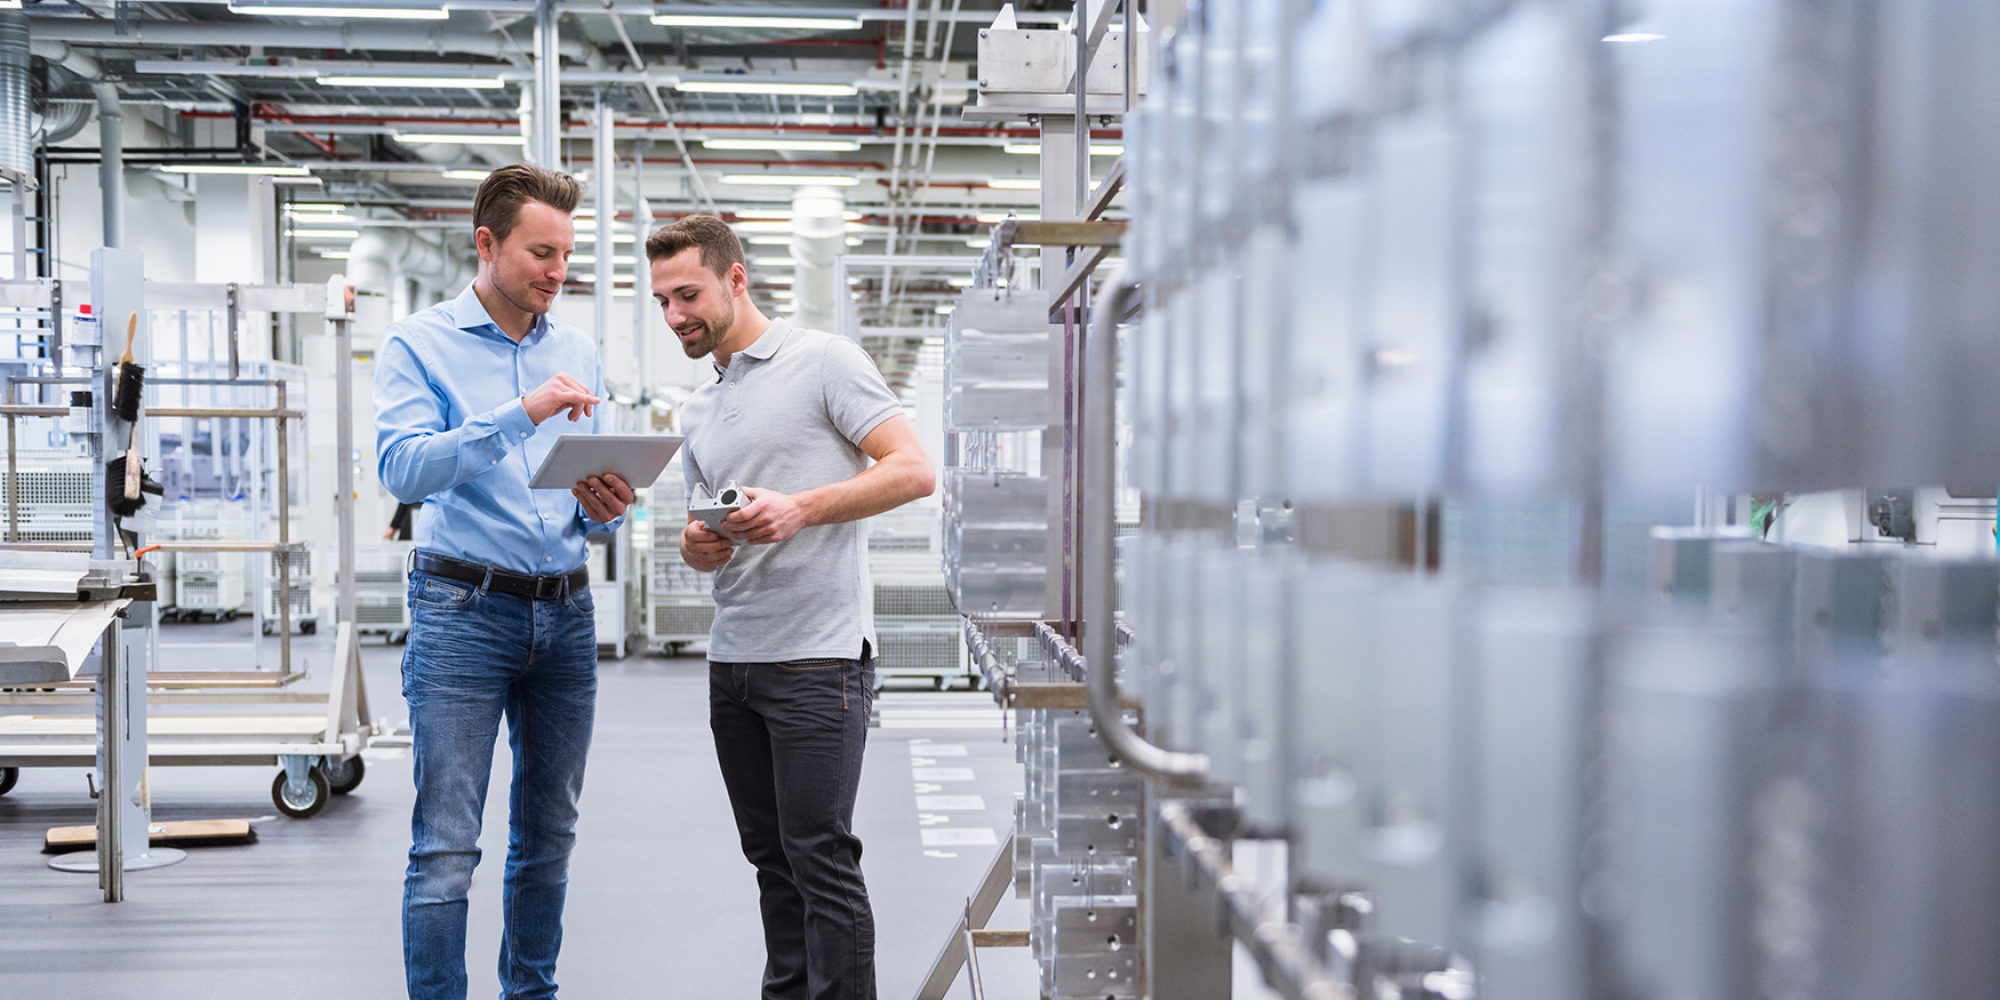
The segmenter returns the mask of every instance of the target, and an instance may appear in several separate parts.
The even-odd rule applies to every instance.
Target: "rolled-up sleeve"
[[[411,504],[485,474],[507,456],[535,428],[518,397],[491,411],[468,418],[457,428],[450,427],[447,402],[431,381],[415,348],[404,335],[390,334],[378,355],[374,389],[379,480],[400,501]]]

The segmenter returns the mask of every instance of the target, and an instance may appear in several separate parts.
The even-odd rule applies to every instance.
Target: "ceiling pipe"
[[[516,45],[495,34],[349,24],[325,27],[259,23],[229,24],[38,17],[33,19],[33,34],[41,41],[103,47],[260,46],[265,49],[360,50],[471,54],[507,61],[518,53]],[[561,56],[586,64],[595,48],[584,41],[574,40],[556,46]]]
[[[836,188],[811,186],[799,188],[793,198],[790,245],[795,277],[792,322],[799,327],[824,331],[835,330],[841,295],[848,291],[837,280],[837,257],[845,251],[844,198]]]
[[[122,140],[122,116],[116,84],[98,81],[93,86],[98,108],[101,159],[99,165],[103,246],[107,248],[124,247],[124,156]]]

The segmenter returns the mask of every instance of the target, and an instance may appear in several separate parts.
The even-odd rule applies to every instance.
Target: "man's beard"
[[[720,341],[733,326],[735,315],[733,303],[729,303],[719,329],[706,318],[699,321],[702,329],[701,335],[693,340],[681,340],[681,345],[687,357],[691,359],[698,359],[711,353],[719,346]],[[680,337],[679,331],[675,331],[678,340]]]

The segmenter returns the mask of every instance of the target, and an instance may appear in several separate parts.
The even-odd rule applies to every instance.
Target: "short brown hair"
[[[698,214],[685,217],[653,233],[646,241],[645,247],[649,263],[673,257],[690,248],[699,248],[701,262],[720,277],[726,277],[732,265],[745,264],[745,259],[740,242],[731,227],[715,215]]]
[[[521,208],[530,201],[541,202],[566,214],[574,211],[581,195],[581,186],[575,178],[560,171],[520,162],[495,169],[482,181],[475,195],[473,217],[475,229],[483,227],[491,230],[497,240],[504,242],[518,222]]]

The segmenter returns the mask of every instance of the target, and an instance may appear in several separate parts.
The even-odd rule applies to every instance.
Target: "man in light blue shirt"
[[[573,211],[581,191],[574,178],[545,168],[517,164],[496,170],[482,184],[473,203],[480,273],[464,293],[391,326],[378,356],[375,395],[380,479],[400,501],[424,503],[410,579],[412,622],[403,664],[404,695],[409,703],[417,794],[404,898],[404,946],[408,992],[412,1000],[464,1000],[467,903],[499,720],[507,717],[514,775],[499,974],[504,999],[555,997],[554,975],[577,808],[594,716],[596,636],[586,568],[586,533],[615,531],[634,495],[617,476],[591,477],[568,492],[529,489],[529,478],[562,434],[599,431],[600,365],[590,336],[547,316],[574,247]]]

